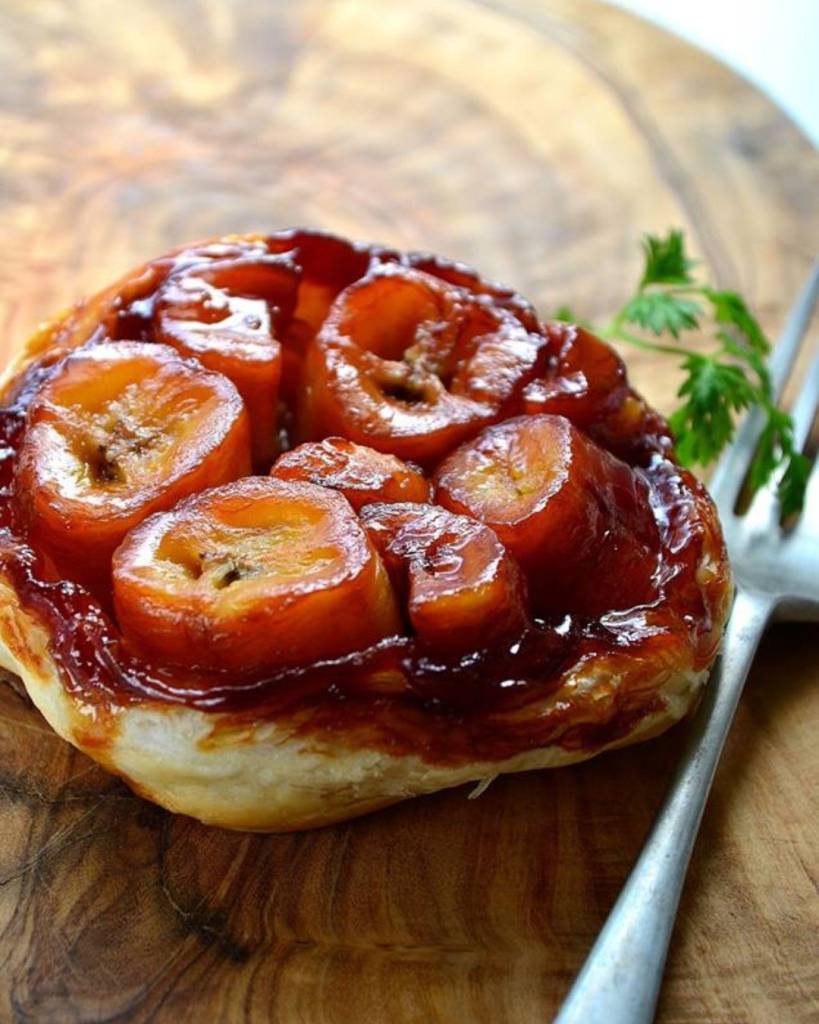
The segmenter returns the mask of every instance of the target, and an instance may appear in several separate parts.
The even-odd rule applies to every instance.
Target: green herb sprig
[[[697,263],[687,255],[683,231],[671,229],[665,237],[646,235],[643,241],[644,268],[637,290],[605,327],[592,329],[601,337],[677,358],[685,375],[677,396],[683,401],[670,417],[679,461],[688,466],[706,466],[714,461],[732,440],[740,413],[756,406],[765,414],[765,425],[751,466],[748,484],[753,494],[778,473],[778,493],[783,517],[801,510],[810,462],[795,448],[792,419],[775,405],[765,360],[772,346],[743,298],[734,291],[715,289],[695,277]],[[710,321],[713,346],[707,353],[693,351],[682,341],[686,332],[704,332],[706,321]],[[561,307],[555,318],[576,322],[569,309]]]

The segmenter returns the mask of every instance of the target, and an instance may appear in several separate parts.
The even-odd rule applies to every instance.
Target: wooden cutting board
[[[819,247],[819,157],[776,108],[727,69],[650,26],[587,0],[420,0],[396,5],[364,0],[279,4],[186,0],[124,4],[111,0],[7,0],[0,12],[0,233],[0,338],[3,359],[41,319],[152,254],[201,235],[305,223],[461,258],[517,286],[547,311],[563,301],[600,321],[627,295],[636,275],[640,233],[681,224],[718,282],[745,292],[773,332]],[[476,801],[455,790],[309,835],[263,837],[221,833],[149,806],[58,739],[12,685],[0,690],[0,1021],[83,1021],[529,1024],[549,1020],[606,915],[647,831],[680,746],[678,733],[579,767],[500,780]],[[789,626],[774,629],[763,645],[717,778],[680,913],[659,1016],[665,1022],[815,1021],[819,1015],[818,903],[819,657],[816,628]],[[630,359],[634,378],[653,401],[668,409],[677,383],[673,370],[646,358]]]

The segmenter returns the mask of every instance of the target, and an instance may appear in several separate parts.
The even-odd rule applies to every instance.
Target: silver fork
[[[819,621],[819,459],[812,469],[804,510],[796,526],[786,531],[780,528],[778,503],[771,487],[757,494],[744,516],[733,511],[763,425],[761,414],[756,410],[747,417],[718,466],[709,489],[719,509],[737,585],[736,596],[721,651],[701,705],[690,725],[685,750],[642,852],[555,1021],[555,1024],[650,1024],[654,1017],[671,933],[691,853],[717,764],[747,675],[761,636],[772,619]],[[770,362],[773,389],[779,401],[819,297],[819,261],[792,309]],[[819,400],[819,358],[817,354],[792,409],[797,447],[802,448],[808,438]]]

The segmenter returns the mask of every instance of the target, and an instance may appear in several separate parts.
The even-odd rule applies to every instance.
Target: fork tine
[[[774,348],[769,363],[773,392],[775,401],[780,398],[791,367],[799,350],[800,344],[809,326],[812,314],[819,295],[819,259],[814,265],[802,291],[790,311],[784,328]]]
[[[750,411],[741,424],[735,438],[718,463],[709,485],[709,490],[721,513],[725,517],[731,514],[748,467],[753,456],[764,422],[764,415],[761,410],[755,408]],[[775,347],[769,363],[774,401],[780,397],[808,326],[819,295],[819,260],[814,265],[800,295],[790,310],[785,326]]]
[[[817,456],[811,469],[806,490],[803,513],[801,518],[796,526],[795,533],[798,537],[803,537],[807,534],[815,538],[819,527],[819,458]]]
[[[791,413],[794,426],[794,440],[797,450],[801,450],[808,439],[816,413],[819,400],[819,353],[813,361],[801,390],[795,402]]]
[[[819,395],[819,353],[812,363],[792,410],[794,445],[797,451],[801,451],[807,440],[815,417]],[[760,490],[754,497],[746,513],[745,520],[749,527],[760,530],[767,530],[775,528],[780,518],[780,509],[776,490],[772,485]]]

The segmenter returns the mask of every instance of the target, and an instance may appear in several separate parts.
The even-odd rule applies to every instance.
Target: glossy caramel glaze
[[[44,624],[65,689],[83,703],[102,709],[147,702],[181,704],[217,714],[218,725],[268,718],[305,734],[329,734],[352,747],[374,747],[442,763],[506,757],[553,742],[588,752],[628,734],[642,717],[658,709],[657,666],[674,663],[695,672],[707,667],[715,655],[728,587],[727,563],[715,511],[701,484],[674,463],[671,438],[663,421],[629,388],[622,363],[600,341],[569,325],[539,323],[531,307],[514,293],[482,280],[467,268],[427,256],[356,245],[318,233],[297,231],[208,241],[151,262],[39,334],[29,347],[29,359],[5,387],[0,420],[0,572],[12,583],[22,606]],[[590,440],[630,464],[656,530],[656,563],[651,590],[640,605],[591,615],[550,607],[510,618],[515,630],[487,634],[486,646],[465,650],[427,641],[413,629],[401,585],[395,588],[406,609],[403,633],[334,660],[277,671],[208,671],[151,663],[123,638],[106,593],[93,595],[71,577],[60,579],[47,554],[34,546],[16,492],[17,461],[32,400],[68,351],[107,340],[167,341],[167,305],[157,307],[157,295],[169,294],[169,275],[220,284],[228,271],[242,270],[230,310],[253,300],[247,267],[257,255],[275,282],[277,302],[265,324],[282,359],[277,430],[280,448],[290,448],[295,434],[317,441],[333,431],[309,423],[310,358],[326,344],[325,320],[331,322],[331,348],[350,306],[373,283],[390,295],[393,280],[415,289],[412,301],[432,306],[393,326],[390,346],[375,357],[436,380],[434,402],[419,412],[434,419],[435,444],[414,448],[415,427],[393,444],[387,427],[375,448],[422,462],[430,480],[440,459],[493,423],[515,416],[546,413],[567,416]],[[565,682],[578,667],[594,668],[602,688],[619,679],[614,707],[597,719],[588,692],[565,699]],[[411,418],[420,415],[414,399],[399,392],[391,396]],[[355,363],[380,343],[377,332],[357,344]],[[482,407],[473,418],[462,416],[464,402]],[[415,331],[418,316],[437,330]]]

